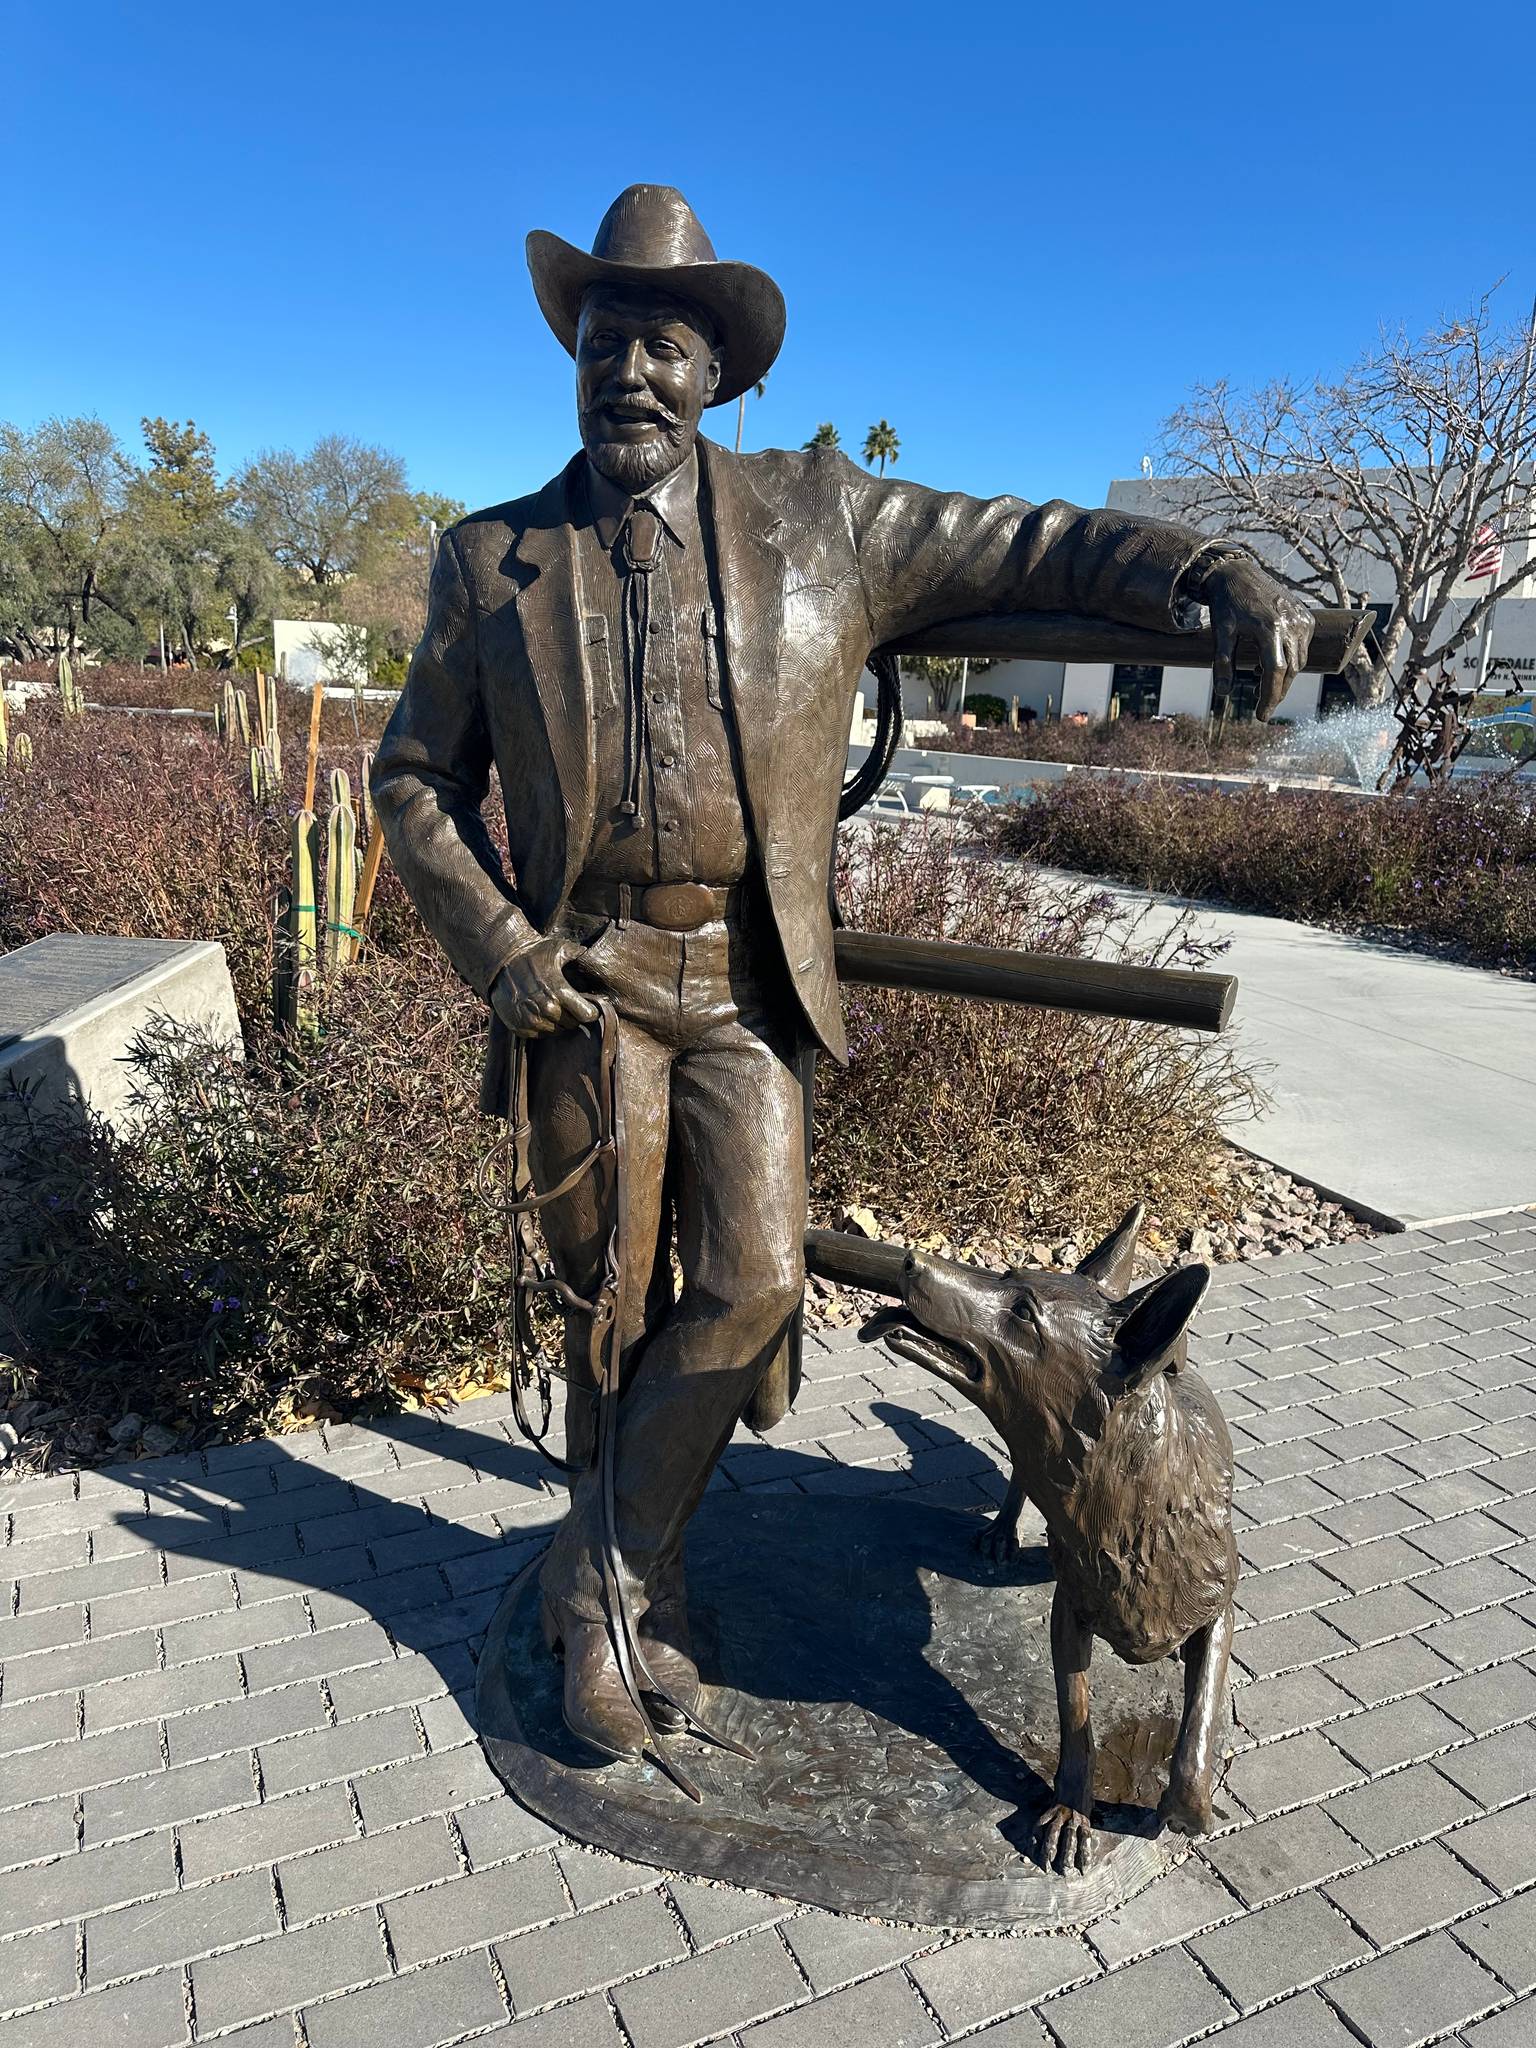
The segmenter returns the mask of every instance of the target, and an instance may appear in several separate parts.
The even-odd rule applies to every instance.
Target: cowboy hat
[[[699,220],[680,192],[670,187],[638,184],[627,187],[606,211],[589,254],[547,231],[535,230],[527,236],[527,259],[538,303],[555,335],[574,357],[581,302],[586,289],[599,283],[635,283],[655,286],[697,306],[712,318],[720,332],[722,379],[710,403],[716,406],[738,397],[762,379],[774,361],[783,341],[786,313],[782,292],[765,272],[741,262],[720,262]]]

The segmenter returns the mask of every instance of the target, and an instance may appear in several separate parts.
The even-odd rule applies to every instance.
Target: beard
[[[655,437],[640,441],[613,437],[602,406],[581,412],[579,423],[585,452],[595,468],[618,488],[633,497],[664,480],[687,459],[697,433],[697,424],[657,410],[654,415],[659,430]]]

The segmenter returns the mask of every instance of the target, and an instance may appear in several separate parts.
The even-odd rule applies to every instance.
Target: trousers
[[[628,1234],[615,1475],[615,1533],[635,1612],[639,1614],[676,1573],[685,1526],[801,1299],[807,1199],[798,1021],[786,977],[763,970],[778,941],[746,919],[720,919],[685,935],[569,913],[569,929],[584,950],[568,970],[574,982],[610,997],[618,1017],[617,1071],[623,1100]],[[603,1619],[598,1478],[590,1457],[596,1413],[586,1318],[566,1312],[567,1451],[577,1466],[569,1509],[542,1568],[542,1589],[588,1621]],[[597,1132],[596,1044],[590,1032],[564,1032],[528,1043],[530,1158],[536,1185],[553,1187],[590,1148]],[[550,1254],[561,1279],[586,1299],[597,1291],[611,1219],[600,1178],[590,1174],[541,1215]]]

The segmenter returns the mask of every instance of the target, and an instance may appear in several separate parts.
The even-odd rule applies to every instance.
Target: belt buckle
[[[642,901],[642,915],[646,922],[660,929],[678,933],[693,932],[716,916],[715,892],[707,886],[694,882],[652,885],[645,889]]]

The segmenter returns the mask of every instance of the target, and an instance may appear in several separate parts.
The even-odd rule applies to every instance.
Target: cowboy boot
[[[633,1762],[642,1758],[650,1732],[631,1700],[610,1641],[606,1623],[583,1620],[562,1603],[553,1603],[546,1596],[541,1614],[546,1642],[553,1653],[564,1658],[563,1718],[570,1732],[589,1747],[616,1761]]]
[[[647,1692],[644,1701],[658,1729],[674,1734],[687,1726],[687,1716],[678,1708],[697,1714],[703,1691],[692,1648],[685,1583],[681,1558],[676,1558],[661,1570],[651,1603],[638,1625],[642,1650],[651,1674],[679,1705],[675,1707],[655,1693]]]

